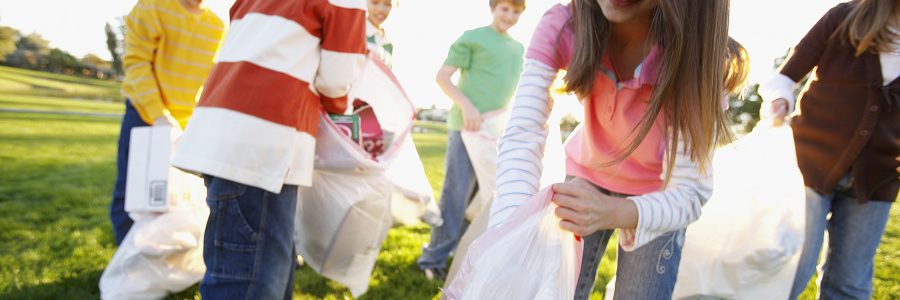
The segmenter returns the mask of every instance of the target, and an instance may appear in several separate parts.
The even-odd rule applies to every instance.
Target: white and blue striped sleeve
[[[505,222],[516,208],[528,201],[539,190],[542,167],[543,148],[547,138],[548,130],[546,125],[551,109],[549,90],[558,70],[536,60],[528,59],[525,64],[519,83],[507,127],[498,145],[497,175],[496,180],[497,188],[494,200],[491,207],[488,228],[493,228]]]
[[[648,243],[654,239],[671,231],[683,229],[700,217],[702,207],[711,197],[713,190],[713,182],[712,167],[707,167],[705,172],[701,172],[699,164],[691,159],[689,152],[679,151],[676,156],[673,171],[666,187],[661,191],[630,197],[637,207],[638,213],[638,223],[636,229],[620,229],[620,244],[625,251],[632,251]],[[666,172],[665,162],[662,175]],[[682,141],[679,148],[686,144]]]

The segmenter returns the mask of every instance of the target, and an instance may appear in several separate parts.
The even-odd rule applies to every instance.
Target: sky
[[[385,25],[389,37],[395,45],[394,71],[416,105],[422,107],[449,107],[450,101],[434,83],[434,78],[446,55],[449,45],[466,30],[488,25],[492,19],[487,0],[400,0],[400,4],[393,10]],[[26,34],[36,32],[51,42],[51,46],[65,50],[79,58],[92,52],[107,60],[111,56],[106,48],[104,26],[106,22],[117,26],[118,22],[116,18],[127,14],[137,1],[131,0],[0,0],[0,25],[13,27]],[[842,1],[831,0],[732,0],[730,34],[748,49],[753,63],[750,78],[751,83],[763,81],[774,71],[774,60],[786,53],[827,10]],[[517,25],[510,30],[510,35],[525,45],[530,41],[531,34],[544,11],[561,0],[529,0],[527,8]],[[227,11],[234,0],[206,0],[205,4],[224,20],[228,20]]]

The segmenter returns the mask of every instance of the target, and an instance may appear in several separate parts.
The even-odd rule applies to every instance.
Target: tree
[[[120,42],[116,34],[113,30],[111,25],[107,22],[105,26],[105,30],[107,38],[107,46],[112,58],[112,67],[116,74],[121,75],[123,74],[121,55],[121,49]]]
[[[14,53],[10,54],[7,58],[7,64],[15,67],[39,70],[47,70],[47,56],[50,51],[49,46],[49,42],[36,33],[32,33],[28,35],[20,37],[16,43],[16,49]]]
[[[82,66],[79,60],[67,52],[64,51],[57,48],[52,48],[46,58],[47,62],[47,69],[52,72],[56,73],[73,74],[81,73],[82,69]]]
[[[30,69],[38,69],[42,58],[32,51],[21,49],[17,49],[16,51],[6,57],[6,63],[11,66],[19,68]]]
[[[81,60],[82,70],[81,74],[86,77],[91,77],[101,79],[110,78],[114,76],[114,71],[112,71],[112,67],[111,63],[105,60],[94,54],[86,54]]]
[[[49,41],[43,38],[40,34],[36,33],[32,33],[19,39],[16,45],[18,49],[24,49],[22,50],[32,51],[36,54],[43,56],[49,54]]]
[[[16,44],[19,39],[20,33],[15,29],[10,27],[4,26],[0,26],[0,62],[6,62],[6,57],[16,51]]]
[[[732,132],[739,134],[749,133],[756,125],[760,118],[759,111],[762,104],[762,98],[758,95],[759,84],[755,84],[746,88],[744,92],[739,95],[733,96],[729,98],[729,108],[726,113],[730,121],[732,128]]]
[[[112,67],[111,63],[92,53],[89,53],[82,58],[81,61],[82,65],[101,69],[111,69]]]

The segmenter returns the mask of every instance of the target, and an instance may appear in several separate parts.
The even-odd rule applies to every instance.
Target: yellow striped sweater
[[[145,122],[152,124],[155,119],[165,115],[170,115],[184,128],[197,102],[204,83],[214,63],[214,58],[221,43],[225,25],[210,9],[205,9],[199,14],[190,13],[182,4],[180,0],[140,0],[126,18],[125,49],[124,61],[125,73],[124,92]]]

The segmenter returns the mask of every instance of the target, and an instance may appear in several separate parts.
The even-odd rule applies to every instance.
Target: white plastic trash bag
[[[298,202],[295,237],[297,250],[307,264],[322,275],[347,286],[356,298],[368,289],[370,275],[373,269],[382,244],[392,223],[388,198],[391,191],[391,183],[382,175],[377,173],[349,174],[338,171],[318,170],[313,174],[313,186],[301,188],[301,196]]]
[[[174,168],[170,164],[173,149],[181,132],[178,128],[164,126],[135,128],[132,132],[129,157],[129,178],[125,209],[135,222],[100,278],[99,286],[102,299],[161,299],[170,294],[182,291],[200,281],[205,271],[203,259],[203,235],[209,212],[206,202],[206,188],[201,178]]]
[[[496,188],[496,178],[497,150],[498,140],[502,137],[509,115],[508,110],[485,113],[481,127],[481,131],[475,132],[462,131],[461,135],[474,168],[479,187],[479,191],[468,205],[466,212],[466,218],[471,221],[460,240],[454,253],[454,257],[465,257],[471,243],[487,230],[490,210]],[[547,124],[548,135],[545,143],[542,161],[543,168],[540,183],[542,188],[564,181],[565,177],[565,157],[559,125],[559,110],[554,110]],[[462,260],[456,259],[450,266],[445,286],[449,286],[462,264]]]
[[[425,169],[410,133],[398,147],[396,157],[385,170],[385,175],[392,183],[394,187],[391,208],[394,223],[409,225],[414,225],[420,221],[433,226],[440,226],[443,222],[437,203],[434,198],[431,186],[427,179]]]
[[[559,220],[554,213],[555,205],[551,203],[552,189],[543,189],[525,205],[516,210],[507,222],[486,232],[473,242],[465,257],[460,271],[443,294],[448,299],[573,299],[581,258],[582,243],[576,240],[573,234],[559,228]]]
[[[363,100],[371,106],[383,130],[392,134],[392,145],[388,145],[388,150],[377,158],[377,164],[370,164],[364,152],[360,155],[342,158],[337,155],[321,155],[317,157],[317,168],[325,168],[344,167],[353,168],[360,163],[381,169],[395,187],[392,197],[392,214],[396,223],[411,225],[421,221],[434,226],[442,224],[439,210],[436,204],[430,184],[427,179],[425,170],[412,138],[411,131],[415,117],[415,107],[391,70],[377,57],[370,55],[365,69],[351,89],[347,98]],[[346,139],[339,139],[338,145],[359,152],[363,149]],[[323,150],[334,148],[316,147]]]
[[[199,282],[203,276],[206,268],[203,259],[203,234],[209,214],[209,210],[204,200],[193,200],[189,203],[182,203],[168,212],[162,214],[154,213],[132,213],[136,218],[134,224],[101,276],[99,284],[102,299],[162,299],[170,294],[179,292]]]
[[[753,132],[731,145],[718,150],[714,160],[715,189],[711,200],[704,206],[701,219],[688,227],[674,295],[675,299],[711,297],[733,299],[788,299],[804,240],[805,204],[805,191],[803,179],[797,165],[792,132],[789,126],[777,127],[758,127]]]
[[[362,100],[370,106],[384,135],[384,150],[374,157],[350,137],[323,112],[317,136],[315,167],[311,187],[301,187],[295,221],[295,244],[299,255],[317,272],[348,287],[354,296],[362,295],[369,287],[369,279],[383,241],[392,224],[392,199],[401,198],[415,208],[405,211],[414,222],[421,218],[440,224],[442,220],[433,199],[423,166],[411,138],[411,133],[415,112],[414,107],[389,69],[378,59],[370,56],[366,68],[351,90],[348,98]]]
[[[475,132],[469,131],[462,131],[461,136],[474,170],[479,189],[474,198],[468,205],[465,214],[467,220],[474,221],[479,214],[489,210],[496,190],[496,177],[498,142],[504,132],[510,115],[507,109],[484,113],[480,131]],[[560,130],[558,112],[554,110],[547,122],[547,139],[544,145],[544,151],[542,176],[540,182],[542,188],[554,183],[563,182],[565,178],[565,157]]]
[[[496,189],[497,148],[499,140],[504,132],[509,116],[509,109],[503,109],[484,113],[480,131],[462,131],[461,136],[475,173],[478,184],[478,191],[466,208],[465,217],[468,221],[472,221],[484,211],[488,211]]]

